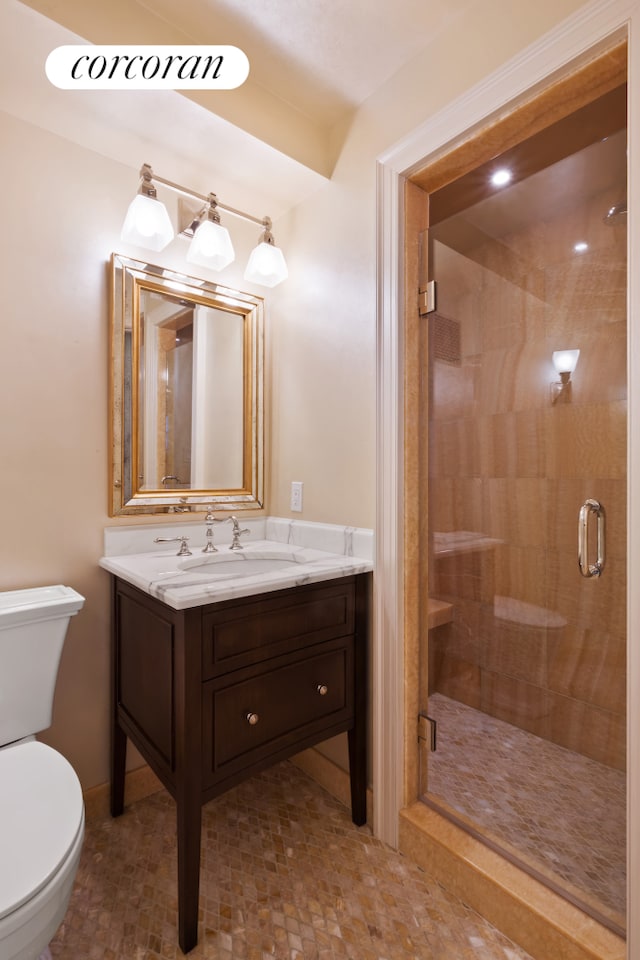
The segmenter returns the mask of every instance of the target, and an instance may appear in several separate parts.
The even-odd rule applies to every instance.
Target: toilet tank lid
[[[75,615],[84,603],[84,597],[68,586],[60,585],[30,588],[12,591],[0,591],[0,629],[24,621]]]

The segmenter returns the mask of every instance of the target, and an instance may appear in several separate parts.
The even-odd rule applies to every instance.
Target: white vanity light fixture
[[[220,215],[217,210],[217,200],[214,194],[210,194],[204,219],[200,220],[195,226],[195,231],[187,255],[187,261],[198,264],[217,271],[224,269],[235,259],[235,253],[229,232],[220,222]]]
[[[288,270],[282,250],[276,246],[271,231],[271,222],[269,218],[265,218],[265,228],[259,243],[252,251],[243,277],[248,281],[268,287],[274,287],[288,277]]]
[[[174,231],[165,205],[157,199],[157,193],[151,177],[151,169],[148,165],[144,165],[140,172],[141,179],[138,193],[129,206],[121,233],[121,239],[125,241],[151,250],[160,251],[174,239]]]
[[[161,250],[173,239],[174,233],[165,207],[157,198],[153,180],[175,191],[202,203],[203,207],[180,234],[193,237],[186,260],[217,271],[221,270],[233,261],[235,255],[232,242],[228,232],[220,223],[219,210],[261,226],[263,230],[259,243],[251,253],[245,273],[245,280],[264,286],[273,287],[287,278],[288,272],[283,253],[275,244],[271,230],[272,222],[269,217],[258,218],[219,202],[215,194],[204,195],[155,174],[149,164],[143,164],[140,171],[141,182],[138,195],[130,206],[121,235],[122,240],[153,250]],[[145,230],[135,227],[134,207],[140,199],[147,200],[153,205],[150,213],[162,217],[155,207],[164,213],[165,228],[162,232],[145,224]],[[166,228],[167,222],[170,230],[170,235]]]
[[[580,349],[566,349],[564,350],[554,351],[552,355],[552,361],[555,369],[561,380],[551,383],[552,401],[553,405],[562,397],[565,402],[570,399],[571,389],[571,374],[575,371],[580,353]]]

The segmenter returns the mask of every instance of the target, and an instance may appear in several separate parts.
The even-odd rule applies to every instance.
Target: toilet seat
[[[0,750],[0,862],[4,866],[0,873],[0,922],[37,895],[59,871],[84,830],[84,808],[81,787],[75,771],[64,757],[51,748],[37,741],[15,743]]]

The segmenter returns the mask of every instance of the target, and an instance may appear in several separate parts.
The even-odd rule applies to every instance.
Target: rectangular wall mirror
[[[113,253],[111,265],[111,421],[112,427],[111,516],[120,516],[189,510],[212,504],[220,511],[263,507],[263,413],[264,303],[261,298]]]

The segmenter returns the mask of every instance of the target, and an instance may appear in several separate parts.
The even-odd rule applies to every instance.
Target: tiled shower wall
[[[459,355],[431,360],[429,407],[429,510],[431,531],[460,538],[461,530],[484,535],[478,549],[430,549],[430,596],[453,603],[453,621],[429,632],[429,688],[608,765],[625,768],[626,331],[626,234],[624,226],[608,226],[602,218],[620,196],[605,191],[574,210],[497,241],[489,238],[453,248],[436,240],[432,253],[438,288],[438,316],[459,325]],[[577,566],[577,521],[580,506],[588,496],[603,502],[607,517],[607,564],[602,578],[582,579]],[[580,355],[569,398],[551,403],[552,351],[579,347]],[[578,255],[572,248],[577,239],[589,243],[589,250]]]

